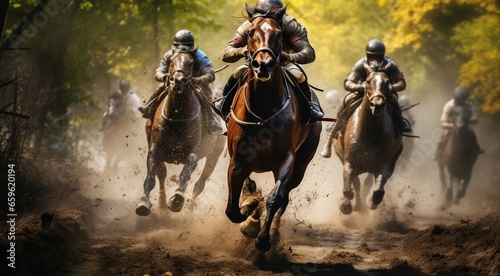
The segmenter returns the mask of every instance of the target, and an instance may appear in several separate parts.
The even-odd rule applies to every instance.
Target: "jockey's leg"
[[[389,100],[390,104],[394,107],[396,116],[398,116],[401,122],[398,124],[400,127],[401,132],[412,132],[412,130],[408,120],[403,117],[401,109],[398,101],[398,97],[396,93],[392,93],[387,99]]]
[[[293,63],[289,63],[284,66],[286,70],[290,72],[296,80],[299,85],[301,91],[307,99],[309,103],[310,111],[310,119],[309,123],[312,123],[323,117],[324,115],[320,108],[319,104],[312,102],[312,92],[310,87],[307,81],[307,78],[302,70],[298,66]]]
[[[248,70],[248,65],[242,65],[237,68],[229,78],[223,89],[222,95],[223,97],[214,101],[212,105],[213,110],[227,122],[227,115],[225,110],[223,110],[223,106],[225,102],[232,102],[236,93],[238,86],[239,81],[244,73]]]
[[[138,110],[142,113],[143,113],[142,117],[145,118],[153,118],[157,105],[157,101],[156,101],[160,95],[165,89],[165,84],[161,83],[156,90],[151,96],[147,102],[145,106],[139,107]]]

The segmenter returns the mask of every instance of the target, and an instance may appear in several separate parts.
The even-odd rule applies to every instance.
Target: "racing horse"
[[[301,120],[309,115],[309,109],[304,110],[292,85],[286,81],[286,72],[280,65],[282,54],[282,34],[280,23],[287,6],[265,14],[251,6],[245,5],[250,23],[247,47],[250,61],[250,66],[244,83],[237,89],[230,111],[230,116],[227,127],[227,144],[230,158],[228,168],[228,199],[225,214],[234,223],[243,223],[250,219],[258,206],[258,200],[246,200],[242,197],[242,206],[239,205],[241,194],[245,184],[254,182],[249,178],[252,172],[272,172],[274,177],[274,186],[266,199],[262,227],[258,224],[254,231],[242,231],[247,237],[256,238],[255,247],[264,252],[271,248],[271,223],[276,230],[281,216],[285,211],[289,202],[289,193],[301,183],[308,165],[315,153],[320,139],[321,123],[317,122],[306,124]]]
[[[448,131],[448,138],[441,154],[437,157],[440,179],[442,187],[445,193],[445,199],[444,208],[448,208],[453,204],[459,204],[460,199],[464,197],[472,175],[473,167],[477,159],[480,152],[474,131],[469,128],[470,113],[458,111],[454,117],[453,128]],[[457,187],[457,193],[454,192],[454,187]]]
[[[200,177],[194,185],[193,194],[193,200],[203,191],[206,181],[215,169],[218,159],[224,148],[225,137],[217,133],[205,130],[206,122],[196,93],[201,93],[192,81],[195,62],[194,56],[196,49],[189,51],[185,50],[177,51],[172,55],[169,70],[170,74],[166,91],[166,95],[161,101],[153,117],[146,122],[146,129],[149,149],[147,157],[147,174],[144,184],[144,193],[135,213],[144,217],[151,212],[150,192],[155,187],[155,177],[159,178],[159,205],[161,209],[167,206],[164,183],[167,175],[167,169],[165,162],[171,164],[184,164],[179,177],[179,186],[168,202],[168,208],[175,213],[182,210],[185,201],[184,194],[192,174],[201,159],[206,158],[204,167]]]
[[[392,112],[386,98],[391,96],[389,92],[390,80],[384,71],[373,71],[368,74],[366,82],[366,89],[359,105],[347,121],[344,133],[340,133],[334,140],[335,151],[343,165],[343,196],[341,200],[340,209],[342,213],[349,214],[353,211],[362,211],[365,204],[361,197],[359,174],[368,173],[373,176],[375,187],[369,205],[370,209],[375,210],[382,200],[385,194],[384,186],[393,173],[397,161],[403,149],[402,136],[398,131],[395,123],[398,118],[393,117],[398,116]],[[351,202],[355,197],[355,204],[353,208]]]

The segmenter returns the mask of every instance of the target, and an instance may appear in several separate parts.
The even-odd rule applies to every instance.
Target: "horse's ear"
[[[195,47],[194,48],[189,50],[189,53],[194,56],[195,56],[197,51],[198,51],[198,47],[199,46]]]
[[[276,10],[274,14],[279,20],[280,22],[282,18],[286,12],[287,6],[288,4],[284,6],[283,7]]]
[[[248,19],[251,19],[256,12],[256,11],[254,6],[251,6],[246,3],[245,3],[247,15],[248,15]]]

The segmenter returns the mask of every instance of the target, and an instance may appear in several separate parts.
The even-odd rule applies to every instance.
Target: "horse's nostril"
[[[276,62],[274,60],[270,60],[272,61],[269,61],[268,66],[268,68],[274,68],[276,66]]]
[[[260,68],[260,63],[258,61],[254,60],[251,62],[252,67],[256,69]]]

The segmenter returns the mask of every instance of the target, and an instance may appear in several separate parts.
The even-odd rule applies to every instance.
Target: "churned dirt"
[[[158,209],[157,201],[158,187],[152,191],[153,206],[152,213],[147,217],[139,217],[133,212],[142,194],[142,186],[146,172],[144,146],[135,146],[134,154],[120,164],[118,169],[110,171],[103,168],[103,154],[88,148],[84,159],[85,169],[75,169],[74,164],[60,165],[53,180],[64,184],[57,186],[47,186],[40,192],[30,192],[30,199],[38,207],[18,216],[16,227],[16,269],[11,269],[2,264],[0,275],[348,275],[500,275],[500,182],[497,172],[500,167],[498,147],[489,147],[487,152],[479,158],[466,196],[460,203],[446,210],[441,208],[443,197],[437,173],[437,165],[431,160],[433,137],[421,137],[401,164],[406,166],[398,170],[386,186],[386,196],[378,209],[346,216],[339,212],[339,202],[342,191],[340,162],[336,156],[326,159],[319,155],[322,143],[306,174],[303,183],[292,192],[290,205],[282,218],[279,233],[270,252],[262,253],[254,248],[254,241],[243,237],[237,224],[231,223],[224,213],[227,194],[226,179],[227,157],[223,157],[196,203],[188,200],[184,209],[178,213]],[[180,165],[168,165],[167,198],[175,192]],[[252,176],[265,195],[272,189],[272,175],[265,173]],[[6,252],[9,246],[6,238],[7,226],[2,224],[1,251]],[[202,170],[203,160],[192,177],[196,179]],[[190,197],[192,185],[185,196]]]

